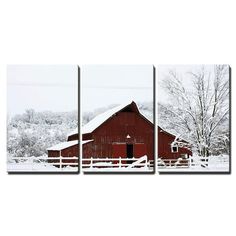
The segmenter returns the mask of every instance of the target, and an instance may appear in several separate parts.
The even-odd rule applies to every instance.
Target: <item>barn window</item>
[[[177,153],[178,151],[178,145],[176,143],[172,143],[171,146],[171,152],[173,153]]]
[[[187,159],[188,158],[187,154],[182,154],[179,156],[183,159]]]

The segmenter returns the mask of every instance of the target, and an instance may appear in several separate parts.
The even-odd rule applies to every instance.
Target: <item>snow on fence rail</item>
[[[158,158],[157,164],[159,169],[164,168],[186,168],[190,167],[191,163],[192,162],[188,159],[181,159],[183,158],[175,159],[166,159]]]
[[[131,171],[136,170],[141,170],[139,171],[147,170],[152,171],[154,166],[154,161],[152,160],[148,160],[147,156],[143,156],[143,157],[138,158],[132,157],[134,158],[125,158],[121,157],[115,158],[110,158],[106,157],[102,158],[96,158],[92,157],[88,158],[82,158],[82,167],[83,167],[85,171],[90,171],[96,169],[96,171],[99,170],[105,170],[110,171],[108,170],[118,171],[122,170],[126,171],[131,170]]]
[[[63,157],[59,156],[61,157],[11,157],[10,160],[11,161],[8,165],[8,171],[60,171],[78,171],[78,157]]]
[[[203,158],[200,157],[196,158],[191,158],[185,159],[181,158],[177,159],[168,159],[158,158],[157,163],[158,168],[159,170],[166,169],[181,169],[185,168],[187,169],[204,170],[202,169],[209,170],[220,170],[220,169],[224,170],[228,170],[229,166],[229,160],[226,158],[218,159],[220,158],[215,157]]]

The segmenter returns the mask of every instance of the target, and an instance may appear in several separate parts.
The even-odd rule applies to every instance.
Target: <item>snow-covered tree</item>
[[[225,65],[214,65],[210,71],[208,67],[202,66],[200,70],[196,71],[191,71],[187,73],[183,77],[174,70],[170,70],[161,85],[165,90],[172,102],[165,104],[161,104],[162,111],[165,110],[165,112],[158,116],[161,121],[166,114],[165,123],[174,124],[173,129],[189,140],[200,156],[206,157],[212,154],[216,154],[220,152],[227,152],[229,145],[229,67]]]
[[[47,111],[41,112],[37,112],[31,109],[25,111],[25,113],[18,115],[16,115],[10,119],[8,117],[7,138],[7,148],[9,156],[20,157],[40,156],[47,155],[47,148],[54,145],[67,140],[67,135],[77,127],[78,127],[78,115],[77,111],[67,112],[53,112]]]

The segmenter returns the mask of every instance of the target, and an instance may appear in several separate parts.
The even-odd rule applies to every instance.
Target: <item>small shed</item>
[[[189,156],[192,156],[192,152],[188,142],[182,139],[179,139],[174,135],[166,131],[160,127],[158,127],[158,158],[162,159],[166,163],[170,163],[174,165],[179,158],[180,161],[181,159],[180,164],[186,165],[188,162]]]
[[[69,141],[60,143],[51,147],[47,149],[49,158],[50,157],[78,157],[78,140],[72,140],[74,141]]]
[[[69,141],[60,143],[54,146],[47,149],[48,153],[48,157],[50,158],[60,157],[64,157],[61,161],[61,163],[78,163],[78,159],[74,158],[79,156],[79,149],[78,140],[72,140],[74,141]],[[49,159],[48,162],[51,163],[60,163],[60,161],[59,159],[53,160],[54,159]],[[58,165],[54,165],[58,167],[60,166]]]

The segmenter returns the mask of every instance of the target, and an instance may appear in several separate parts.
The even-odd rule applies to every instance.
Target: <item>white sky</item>
[[[26,109],[32,108],[36,111],[43,111],[47,110],[54,111],[70,111],[78,109],[78,72],[77,65],[9,65],[7,68],[7,100],[8,114],[11,115],[23,113]]]
[[[163,88],[162,89],[161,82],[165,79],[168,74],[170,70],[173,70],[177,72],[177,73],[182,79],[186,88],[191,89],[191,80],[192,78],[189,74],[188,76],[188,72],[195,72],[200,70],[202,66],[203,65],[159,65],[156,69],[157,84],[156,82],[157,89],[157,100],[160,102],[164,103],[168,103],[169,100],[168,95]],[[214,65],[204,65],[207,71],[212,71],[212,73],[214,69]],[[210,77],[210,78],[214,79],[211,77]]]
[[[111,104],[122,104],[128,101],[142,102],[149,101],[153,101],[153,65],[85,65],[80,67],[81,69],[82,86],[81,90],[82,96],[82,108],[83,112],[88,111],[93,111],[94,109],[110,105]]]

